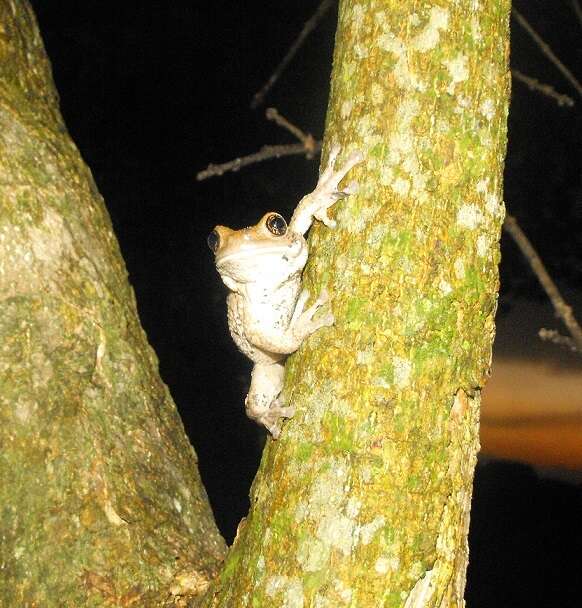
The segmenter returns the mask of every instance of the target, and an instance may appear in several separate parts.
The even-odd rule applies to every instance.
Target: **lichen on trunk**
[[[310,238],[311,257],[304,278],[312,294],[326,287],[331,297],[336,326],[318,332],[289,360],[284,398],[298,410],[276,443],[270,441],[252,490],[250,516],[241,527],[222,574],[207,598],[208,606],[406,606],[462,606],[467,560],[467,538],[473,474],[477,453],[480,392],[489,372],[498,286],[499,238],[503,217],[502,180],[508,99],[508,0],[419,2],[342,0],[340,6],[323,161],[332,144],[340,144],[345,155],[359,148],[367,160],[349,174],[359,182],[359,193],[336,205],[337,230],[315,227]]]
[[[113,605],[170,606],[181,597],[193,597],[207,586],[222,559],[226,547],[217,530],[197,468],[196,459],[168,391],[159,376],[157,360],[139,323],[134,297],[103,201],[63,124],[49,66],[32,11],[26,1],[0,0],[0,510],[0,603],[4,608]]]

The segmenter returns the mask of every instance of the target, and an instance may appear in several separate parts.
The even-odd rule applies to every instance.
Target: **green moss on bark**
[[[223,557],[225,546],[215,526],[193,453],[169,393],[159,378],[157,360],[139,323],[133,293],[105,208],[89,172],[67,134],[58,110],[57,97],[35,19],[27,3],[0,0],[0,349],[0,604],[6,608],[28,606],[174,605],[179,596],[192,597],[205,588]]]
[[[310,236],[311,254],[304,280],[313,294],[325,286],[331,294],[336,326],[316,333],[289,362],[284,397],[298,413],[285,427],[279,441],[268,445],[252,493],[252,509],[232,551],[237,559],[206,604],[214,606],[463,606],[472,477],[477,454],[480,392],[489,370],[498,284],[499,236],[503,217],[502,180],[509,87],[507,57],[509,4],[506,0],[423,2],[342,0],[340,10],[324,149],[339,143],[345,155],[358,148],[367,159],[349,175],[359,182],[359,193],[334,207],[338,228],[332,232],[318,225]]]

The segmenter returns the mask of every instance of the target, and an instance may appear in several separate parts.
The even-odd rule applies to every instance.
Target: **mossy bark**
[[[193,452],[169,394],[159,377],[157,360],[139,323],[133,293],[103,202],[63,124],[49,66],[32,11],[26,1],[0,0],[0,579],[0,604],[5,608],[120,605],[149,606],[171,605],[204,589],[224,555],[225,546],[215,526]]]
[[[311,255],[305,279],[313,294],[326,286],[331,295],[336,326],[316,333],[288,364],[285,399],[298,410],[277,442],[269,442],[252,490],[250,514],[239,533],[222,572],[205,604],[224,607],[264,606],[369,607],[462,606],[468,553],[467,540],[473,473],[477,454],[480,392],[489,372],[498,286],[499,236],[503,218],[502,181],[508,99],[508,0],[372,1],[341,0],[325,146],[340,143],[344,154],[359,148],[367,161],[350,173],[360,185],[359,193],[336,205],[337,230],[316,226],[311,236]]]

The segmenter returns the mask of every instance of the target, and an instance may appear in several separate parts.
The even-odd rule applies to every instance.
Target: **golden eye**
[[[218,233],[215,229],[208,235],[207,239],[207,243],[212,252],[216,253],[220,243],[220,238]]]
[[[280,214],[273,213],[268,216],[265,222],[266,227],[272,234],[276,236],[280,236],[284,235],[287,231],[287,224],[284,218]]]

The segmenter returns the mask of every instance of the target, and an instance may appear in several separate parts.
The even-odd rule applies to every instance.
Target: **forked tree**
[[[352,170],[360,191],[334,207],[336,229],[314,226],[304,281],[312,294],[328,289],[336,325],[317,332],[288,362],[283,397],[297,410],[277,441],[268,441],[251,493],[251,509],[229,551],[216,528],[191,448],[138,319],[134,297],[105,206],[62,121],[47,59],[29,3],[0,0],[0,469],[1,538],[0,603],[4,606],[171,606],[406,606],[463,606],[472,481],[477,452],[480,392],[489,372],[498,283],[498,240],[503,219],[502,180],[509,88],[508,65],[508,0],[457,1],[341,0],[323,157],[337,144],[344,154],[361,149],[366,161]]]

